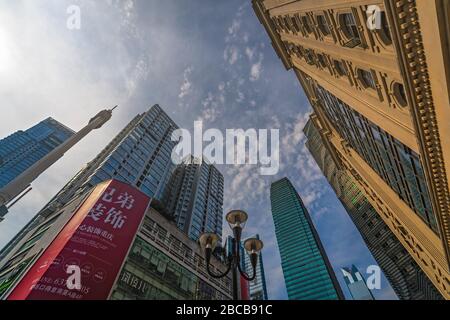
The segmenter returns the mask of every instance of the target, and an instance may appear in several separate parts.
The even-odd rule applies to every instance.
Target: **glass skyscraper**
[[[277,240],[280,252],[283,271],[289,300],[334,300],[345,299],[343,294],[309,214],[301,198],[287,177],[271,184],[271,198],[272,212]]]
[[[249,283],[250,295],[250,300],[269,300],[267,290],[263,260],[262,254],[260,251],[259,255],[258,264],[256,270],[256,276],[254,280]],[[245,265],[245,269],[250,276],[252,275],[252,268],[249,254],[245,254],[245,259],[244,257]],[[258,234],[253,237],[254,238],[260,239]]]
[[[52,224],[47,218],[74,198],[101,182],[113,178],[127,183],[136,187],[149,196],[160,199],[174,168],[171,158],[171,153],[177,142],[171,141],[171,134],[178,127],[159,105],[155,105],[146,112],[135,117],[98,155],[95,159],[90,162],[69,181],[63,188],[33,219],[0,253],[0,268],[2,259],[27,235],[28,231],[37,225]]]
[[[208,163],[206,159],[201,162],[192,156],[188,156],[183,162],[175,168],[164,193],[162,202],[166,205],[167,211],[174,216],[178,227],[186,233],[192,240],[197,240],[202,233],[209,232],[219,235],[221,242],[222,236],[223,210],[223,199],[224,177],[216,167]]]
[[[1,140],[0,141],[0,188],[4,187],[31,166],[53,150],[73,135],[75,132],[52,118],[48,118],[25,131],[19,131]]]

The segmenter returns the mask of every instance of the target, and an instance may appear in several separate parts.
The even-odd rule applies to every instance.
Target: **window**
[[[320,67],[325,68],[327,67],[327,64],[325,58],[323,54],[318,54],[317,56],[317,60]]]
[[[386,45],[391,45],[392,43],[392,38],[391,33],[388,22],[387,17],[385,12],[383,11],[381,14],[380,19],[381,17],[381,29],[378,29],[377,31],[379,35],[382,42]]]
[[[273,16],[272,21],[277,31],[282,31],[282,26],[278,17],[274,17]]]
[[[324,15],[318,15],[317,17],[318,27],[321,32],[324,36],[327,36],[331,34],[328,24]]]
[[[315,64],[314,58],[314,54],[312,50],[310,49],[306,49],[305,52],[305,59],[308,64],[313,65]]]
[[[339,75],[339,76],[343,76],[347,75],[347,72],[345,67],[342,61],[336,60],[334,60],[334,65],[336,70]]]
[[[288,17],[284,17],[283,19],[285,27],[285,29],[287,32],[291,31],[290,19]]]
[[[339,22],[342,29],[346,37],[350,40],[356,39],[360,39],[360,38],[357,25],[354,17],[352,13],[344,13],[339,16]]]
[[[298,58],[302,58],[304,56],[303,52],[303,48],[300,46],[296,46],[294,49],[294,51]]]
[[[291,43],[287,42],[284,43],[285,45],[286,50],[289,55],[295,52],[295,45]]]
[[[398,82],[395,82],[393,86],[393,92],[395,99],[399,106],[404,107],[408,106],[407,105],[407,101],[404,85]]]
[[[294,28],[294,32],[298,33],[300,30],[300,26],[295,16],[290,18],[291,19],[291,23]]]
[[[309,19],[307,16],[302,16],[301,19],[302,24],[304,29],[308,34],[312,33],[312,30]]]
[[[376,89],[376,85],[375,80],[373,77],[372,72],[361,69],[358,69],[357,74],[358,72],[358,77],[360,81],[360,82],[365,88],[369,88]]]

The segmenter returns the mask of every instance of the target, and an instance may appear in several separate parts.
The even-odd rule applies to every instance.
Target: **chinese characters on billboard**
[[[25,275],[8,297],[9,300],[39,299],[66,300],[100,300],[107,299],[149,204],[151,199],[138,190],[124,183],[115,180],[111,180],[98,186],[75,213],[70,220]],[[80,271],[80,286],[70,290],[67,284],[69,266]]]

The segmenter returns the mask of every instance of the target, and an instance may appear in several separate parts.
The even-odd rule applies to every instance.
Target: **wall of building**
[[[433,283],[445,297],[450,298],[450,236],[449,219],[450,215],[449,170],[450,148],[446,147],[445,141],[449,139],[449,115],[448,48],[447,36],[449,11],[445,9],[445,1],[431,0],[402,1],[322,0],[285,1],[281,0],[252,0],[255,12],[271,38],[274,47],[286,68],[293,68],[311,103],[336,161],[342,164],[386,224]],[[395,139],[392,143],[400,143],[402,149],[418,156],[423,174],[421,190],[428,194],[433,213],[430,221],[426,221],[391,184],[386,183],[373,165],[367,162],[368,158],[358,153],[330,119],[317,92],[319,87],[343,102],[364,119]],[[369,5],[377,5],[383,12],[381,29],[369,31],[367,10]],[[418,191],[407,187],[410,194]]]

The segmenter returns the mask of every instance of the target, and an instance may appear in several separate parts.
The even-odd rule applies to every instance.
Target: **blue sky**
[[[269,196],[270,183],[285,176],[290,178],[310,210],[327,252],[345,292],[348,296],[339,268],[355,264],[362,270],[375,263],[354,226],[304,146],[305,138],[302,131],[311,109],[293,72],[286,71],[271,46],[270,40],[254,14],[249,1],[235,0],[197,0],[74,1],[59,0],[31,1],[19,0],[0,3],[0,92],[2,99],[1,138],[19,129],[26,129],[49,115],[76,130],[82,127],[89,118],[102,108],[120,105],[112,120],[102,129],[91,134],[35,182],[33,192],[14,208],[0,227],[0,247],[5,244],[86,162],[93,158],[132,117],[157,103],[169,114],[180,127],[192,130],[194,120],[202,120],[205,128],[231,129],[235,128],[280,129],[280,172],[275,176],[260,176],[256,166],[219,166],[225,177],[225,212],[232,208],[241,208],[247,211],[250,217],[244,234],[251,235],[258,232],[266,245],[263,253],[270,299],[287,299],[271,214]],[[66,29],[67,9],[72,3],[81,7],[81,30]],[[381,290],[374,291],[376,298],[395,299],[394,293],[383,277]]]

